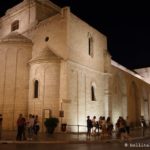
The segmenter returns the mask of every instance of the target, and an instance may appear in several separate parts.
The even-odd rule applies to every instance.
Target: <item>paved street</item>
[[[2,138],[0,141],[0,150],[50,150],[99,150],[103,149],[108,150],[128,150],[126,149],[133,150],[137,149],[139,150],[150,149],[150,129],[148,128],[145,132],[144,137],[141,133],[141,130],[142,129],[138,128],[131,131],[131,138],[129,142],[124,142],[119,139],[118,139],[114,136],[110,138],[106,137],[107,138],[102,139],[98,136],[94,137],[93,135],[90,139],[87,139],[86,134],[82,134],[64,133],[55,133],[51,135],[47,135],[46,133],[41,133],[37,136],[39,137],[34,137],[32,141],[27,141],[29,140],[23,141],[16,141],[15,139],[16,135],[16,131],[7,132],[3,132],[2,134]]]
[[[67,144],[63,143],[55,144],[46,143],[38,144],[40,143],[34,144],[36,143],[31,143],[9,144],[0,144],[0,150],[34,150],[32,149],[39,150],[105,150],[103,149],[107,150],[111,149],[112,150],[136,150],[134,149],[141,150],[146,150],[150,149],[150,139],[143,139],[141,140],[136,140],[128,142],[117,142],[119,141],[113,142],[105,142],[99,143],[81,144]]]
[[[94,142],[101,142],[106,141],[119,140],[116,138],[115,131],[112,136],[113,137],[105,137],[102,139],[101,140],[100,136],[91,136],[91,138],[87,140],[86,133],[75,134],[73,133],[61,132],[63,133],[55,133],[50,135],[45,133],[39,133],[39,135],[37,136],[34,135],[32,142],[37,142],[35,143],[42,142],[49,142],[53,143],[58,142],[67,142],[82,143],[89,142],[87,143]],[[3,131],[2,134],[0,141],[0,143],[7,142],[16,142],[16,131]],[[132,129],[130,135],[132,139],[141,138],[143,138],[143,136],[141,128],[135,128],[133,131]],[[144,137],[150,137],[150,128],[148,128],[145,130]],[[31,142],[29,141],[22,141],[25,142]],[[19,142],[20,144],[20,141]]]
[[[117,150],[128,149],[126,148],[125,148],[123,143],[119,144],[121,143],[104,143],[102,144],[0,144],[0,150],[34,150],[32,149],[39,150],[51,150],[49,149],[54,150],[98,150],[102,149],[109,150],[111,147],[111,150],[114,150],[119,149]]]

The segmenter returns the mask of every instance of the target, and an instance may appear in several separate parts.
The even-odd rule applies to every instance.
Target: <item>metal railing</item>
[[[71,133],[78,133],[76,134],[82,133],[86,133],[86,129],[83,130],[83,128],[87,128],[87,126],[85,125],[69,125],[67,124],[66,132]],[[74,128],[72,129],[71,127],[76,127],[76,129]],[[82,131],[81,129],[82,126]]]
[[[69,133],[77,133],[77,135],[84,133],[85,135],[87,132],[87,126],[85,125],[67,125],[66,128],[66,132]],[[147,133],[147,130],[150,130],[150,125],[149,127],[148,125],[147,128],[141,127],[141,126],[137,128],[136,127],[131,129],[130,131],[132,136],[132,133],[137,132],[138,137],[139,136],[142,136],[143,137],[147,134],[150,134],[150,131]],[[117,135],[118,131],[114,129],[113,129],[112,133],[112,137],[115,138],[117,138]],[[101,134],[98,130],[97,133],[97,135],[100,135]]]

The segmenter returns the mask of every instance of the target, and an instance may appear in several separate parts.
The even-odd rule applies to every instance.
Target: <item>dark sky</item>
[[[70,6],[72,12],[86,22],[107,36],[108,40],[108,49],[112,57],[112,59],[116,61],[122,65],[130,69],[145,67],[150,66],[150,12],[149,5],[143,0],[139,1],[131,2],[133,0],[120,0],[119,2],[115,0],[111,3],[109,3],[113,0],[50,0],[60,6]],[[5,10],[9,8],[22,1],[23,0],[0,0],[0,16],[4,15]]]

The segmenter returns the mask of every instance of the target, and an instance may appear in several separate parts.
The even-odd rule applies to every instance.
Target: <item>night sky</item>
[[[61,7],[66,6],[70,6],[71,10],[74,14],[82,19],[102,33],[106,35],[108,40],[108,50],[112,57],[112,59],[116,61],[122,65],[130,69],[146,67],[150,67],[150,12],[149,5],[143,1],[137,1],[133,2],[126,0],[120,0],[119,2],[115,1],[110,4],[111,0],[50,0]],[[17,4],[23,0],[0,0],[0,16],[2,16],[7,9]]]

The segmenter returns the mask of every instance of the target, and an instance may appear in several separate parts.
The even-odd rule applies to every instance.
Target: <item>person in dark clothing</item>
[[[111,118],[109,117],[107,117],[106,124],[106,129],[109,136],[112,136],[113,125],[111,121]]]
[[[126,120],[126,129],[128,136],[130,133],[130,126],[129,117],[127,115]]]
[[[34,121],[34,134],[37,135],[40,129],[39,121],[38,116],[39,115],[36,115]]]
[[[26,140],[26,120],[23,116],[22,120],[23,122],[23,129],[22,133],[23,137],[23,140]]]
[[[22,141],[20,140],[22,140],[22,136],[24,136],[25,124],[25,119],[24,119],[22,114],[20,114],[17,120],[17,135],[16,140]]]
[[[87,115],[87,137],[90,137],[91,133],[91,128],[93,127],[92,122],[89,115],[88,117]]]

